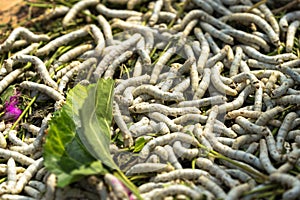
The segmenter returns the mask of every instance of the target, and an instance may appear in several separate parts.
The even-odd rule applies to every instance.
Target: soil
[[[23,0],[3,0],[1,1],[0,2],[0,24],[3,26],[7,25],[11,25],[14,26],[17,22],[19,17],[18,14],[22,7],[23,5],[24,7],[25,3]]]

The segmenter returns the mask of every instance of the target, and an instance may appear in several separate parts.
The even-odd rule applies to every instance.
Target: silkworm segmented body
[[[173,169],[173,167],[167,164],[155,163],[139,163],[132,167],[126,173],[127,176],[138,174],[145,173],[151,173],[155,172],[157,173],[167,171],[165,172],[172,171]]]

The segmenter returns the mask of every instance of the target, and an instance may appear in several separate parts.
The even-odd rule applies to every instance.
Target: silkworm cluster
[[[55,175],[48,172],[43,166],[41,151],[51,113],[63,106],[67,92],[78,83],[87,84],[95,82],[100,78],[114,78],[116,83],[114,91],[112,137],[118,138],[111,151],[113,159],[129,178],[137,181],[139,191],[144,199],[164,199],[169,196],[178,199],[249,199],[258,198],[298,199],[300,194],[300,129],[300,77],[299,40],[300,11],[294,10],[285,13],[279,19],[272,13],[276,0],[266,3],[248,0],[186,1],[157,0],[153,2],[133,0],[128,1],[108,0],[104,2],[97,0],[84,0],[74,3],[71,7],[57,6],[39,17],[35,22],[58,20],[64,31],[50,35],[35,33],[34,29],[23,27],[15,28],[0,44],[2,56],[0,76],[0,94],[4,94],[12,84],[27,98],[36,97],[36,105],[32,108],[36,113],[29,113],[28,120],[11,129],[11,121],[4,119],[0,127],[0,152],[3,162],[0,166],[0,174],[6,179],[0,183],[0,199],[69,199],[73,198],[104,199],[135,199],[134,195],[126,192],[126,188],[115,183],[112,174],[101,177],[91,176],[63,189],[56,188]],[[136,144],[142,140],[144,144],[138,148]],[[44,109],[46,102],[50,109]],[[42,117],[37,113],[42,110]]]

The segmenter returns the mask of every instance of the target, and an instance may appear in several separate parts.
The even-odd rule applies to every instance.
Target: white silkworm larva
[[[286,66],[279,65],[275,67],[277,68],[275,69],[277,69],[285,74],[286,74],[292,78],[292,79],[298,83],[300,83],[300,74],[291,68]]]
[[[178,75],[180,75],[184,74],[188,72],[189,72],[192,65],[196,60],[195,57],[191,57],[189,58],[185,61],[183,65],[182,64],[180,68],[179,66],[178,73],[177,71]]]
[[[184,196],[189,197],[192,199],[202,199],[204,195],[187,186],[178,184],[174,184],[176,185],[171,185],[167,187],[163,188],[160,190],[155,192],[152,198],[150,196],[150,199],[164,199],[170,196],[173,196],[181,194],[186,195]]]
[[[207,23],[203,22],[200,22],[200,25],[202,29],[206,32],[207,32],[214,37],[217,38],[225,43],[232,45],[234,44],[234,39],[229,35],[228,35],[225,33],[215,28],[211,25]]]
[[[80,72],[89,68],[90,68],[97,63],[97,59],[93,57],[92,57],[77,65],[75,66],[70,70],[62,77],[58,86],[58,91],[62,93],[70,79],[71,78],[75,75],[75,72]]]
[[[221,62],[217,62],[213,67],[211,70],[211,79],[212,83],[217,90],[221,92],[225,92],[225,94],[233,96],[235,96],[237,95],[237,91],[231,88],[223,83],[220,78],[220,73],[223,68],[223,64]]]
[[[218,54],[216,53],[220,52],[220,49],[216,42],[215,42],[213,38],[209,33],[205,33],[204,35],[210,47],[210,48],[214,54]]]
[[[192,42],[191,45],[194,52],[196,58],[199,58],[201,51],[201,49],[200,42],[196,40]]]
[[[106,6],[100,3],[96,6],[96,10],[101,14],[107,17],[116,18],[125,19],[131,16],[142,16],[142,13],[136,11],[128,10],[119,10],[107,8]]]
[[[82,0],[82,1],[75,3],[67,13],[64,18],[62,22],[63,26],[65,27],[70,24],[71,21],[74,20],[74,19],[78,13],[88,7],[92,6],[96,6],[99,2],[99,0]]]
[[[264,169],[270,174],[271,174],[276,171],[276,169],[272,164],[268,155],[268,151],[266,141],[263,139],[261,139],[260,142],[260,149],[259,158],[261,162]]]
[[[203,77],[199,84],[199,85],[193,97],[194,100],[201,99],[204,95],[208,88],[211,80],[211,69],[209,68],[204,68],[203,73]]]
[[[199,108],[204,106],[220,104],[225,102],[227,100],[226,97],[225,97],[221,95],[217,95],[219,96],[214,96],[200,99],[187,101],[182,101],[177,104],[173,105],[176,107],[194,107],[192,106]]]
[[[134,34],[134,35],[129,38],[129,39],[122,42],[121,43],[121,44],[115,46],[115,48],[105,55],[99,63],[93,73],[96,79],[99,79],[108,67],[110,63],[112,63],[114,59],[129,49],[134,45],[140,40],[142,36],[139,34]]]
[[[169,90],[172,92],[180,92],[182,93],[188,89],[190,85],[190,81],[191,83],[190,77],[188,77],[186,78],[178,84],[174,86],[174,87]]]
[[[23,190],[24,190],[24,194],[25,193],[31,197],[33,197],[35,199],[41,199],[42,193],[36,189],[32,187],[28,186],[25,186]]]
[[[17,131],[15,130],[9,130],[8,134],[8,138],[10,142],[12,142],[13,145],[22,146],[29,146],[19,138],[17,136]]]
[[[175,154],[180,157],[185,158],[189,160],[191,160],[196,157],[197,157],[199,153],[199,149],[195,148],[191,149],[185,148],[180,141],[175,141],[173,145],[173,149]]]
[[[196,6],[200,7],[200,8],[209,14],[212,14],[214,10],[210,4],[204,0],[192,0],[193,3],[197,5]]]
[[[250,144],[246,150],[247,153],[255,154],[255,152],[257,152],[259,145],[259,143],[258,142],[254,142]]]
[[[17,175],[16,166],[15,162],[13,158],[9,158],[7,162],[7,188],[9,192],[15,187],[17,180]]]
[[[142,94],[147,94],[152,96],[156,99],[160,99],[164,101],[183,101],[184,99],[184,97],[182,93],[176,92],[166,92],[161,90],[157,87],[152,85],[145,85],[145,84],[136,88],[132,93],[134,97],[136,97]]]
[[[123,140],[124,138],[124,143],[126,147],[129,147],[133,145],[133,141],[131,133],[128,129],[126,124],[122,118],[120,110],[118,105],[114,100],[113,105],[113,116],[115,121],[122,132]]]
[[[187,25],[183,31],[182,32],[182,37],[186,37],[191,33],[194,28],[198,23],[198,21],[199,20],[195,19],[193,20],[189,23]]]
[[[244,5],[233,5],[229,7],[229,10],[235,13],[248,12],[250,12],[259,16],[262,18],[266,17],[265,16],[259,9],[255,8],[252,7],[254,6]]]
[[[169,118],[165,115],[158,112],[151,112],[153,113],[148,113],[148,116],[152,119],[159,122],[163,122],[168,126],[171,131],[179,131],[183,128],[182,127],[181,125],[177,125]]]
[[[46,192],[46,186],[43,182],[34,180],[30,180],[28,183],[28,185],[34,188],[35,188],[42,193]]]
[[[274,137],[269,129],[268,133],[269,134],[265,136],[265,139],[267,143],[269,154],[270,152],[270,155],[275,161],[279,162],[283,162],[287,159],[285,154],[283,155],[278,152],[276,148],[276,143]]]
[[[199,76],[198,74],[196,62],[193,62],[190,68],[190,74],[192,90],[194,91],[198,88]],[[191,46],[186,44],[184,46],[184,51],[186,55],[189,58],[187,59],[191,58],[194,58],[196,60],[194,53]]]
[[[288,27],[286,38],[286,52],[292,52],[294,44],[295,35],[297,30],[300,25],[300,21],[296,20],[297,21],[292,22]]]
[[[222,181],[226,185],[231,188],[232,188],[238,185],[239,183],[239,181],[232,179],[230,175],[226,173],[226,171],[221,168],[217,165],[212,162],[211,160],[204,158],[199,157],[196,161],[196,164],[198,167],[208,171],[211,175],[212,174]]]
[[[81,64],[81,62],[77,61],[72,61],[71,63],[66,66],[62,69],[58,71],[57,72],[54,76],[54,79],[58,80],[58,79],[62,77],[69,71],[73,68],[74,68]]]
[[[13,30],[9,36],[0,46],[0,52],[6,51],[10,50],[13,44],[19,36],[20,36],[26,39],[27,42],[33,42],[48,41],[50,40],[49,36],[45,35],[37,35],[32,32],[26,28],[24,27],[18,27]]]
[[[283,145],[285,141],[285,139],[288,133],[291,129],[292,124],[294,120],[298,117],[297,113],[293,112],[289,112],[285,117],[280,127],[276,136],[276,146],[277,150],[281,153],[283,149]]]
[[[290,12],[284,15],[280,18],[279,23],[280,28],[284,31],[287,31],[288,25],[289,27],[288,23],[291,21],[293,21],[299,19],[300,15],[300,11],[292,11],[294,12]]]
[[[196,19],[202,19],[200,20],[208,23],[220,29],[228,29],[233,28],[218,19],[217,19],[202,10],[196,9],[189,12],[189,13],[185,15],[180,24],[173,26],[173,28],[171,29],[178,30],[182,30],[191,20]]]
[[[168,172],[173,170],[175,169],[171,166],[167,164],[157,163],[139,163],[130,168],[126,173],[127,176],[136,175],[134,174],[150,173],[157,172],[155,173],[164,172]]]
[[[173,148],[169,145],[165,145],[164,147],[168,153],[168,160],[175,169],[181,169],[183,168],[181,164],[178,160],[174,152]]]
[[[105,183],[109,185],[112,189],[118,198],[122,199],[126,199],[128,196],[126,190],[125,190],[123,185],[116,177],[111,174],[108,173],[104,175],[104,179]]]
[[[79,56],[89,50],[93,48],[93,45],[89,44],[82,44],[84,45],[77,46],[65,53],[58,58],[58,61],[64,63],[68,62]]]
[[[267,7],[265,3],[263,4],[262,4],[258,7],[262,12],[265,16],[266,21],[268,21],[276,34],[279,36],[280,32],[280,28],[278,23],[274,15],[271,10]]]
[[[130,107],[129,106],[129,111],[133,112],[134,113],[144,113],[155,112],[159,112],[166,115],[175,116],[187,114],[189,113],[194,114],[200,114],[201,112],[198,108],[192,107],[173,108],[161,104],[155,103],[151,104],[144,102],[142,103],[136,104]]]
[[[260,141],[258,140],[262,137],[261,135],[249,134],[247,132],[247,134],[237,137],[231,146],[232,146],[232,149],[238,149],[244,145],[247,144],[254,142]]]
[[[96,44],[97,44],[94,50],[97,55],[102,53],[102,52],[105,47],[105,40],[102,32],[96,25],[92,24],[90,24],[89,26],[91,33],[91,34],[94,39]]]
[[[98,15],[97,18],[97,20],[99,24],[100,25],[106,40],[107,46],[109,46],[113,44],[113,37],[111,27],[109,23],[106,18],[101,15]]]
[[[227,198],[226,196],[225,200],[237,200],[241,198],[243,194],[244,193],[250,190],[251,188],[250,184],[248,183],[244,183],[242,184],[241,184],[235,187],[230,189],[230,190],[227,194]]]
[[[35,200],[35,198],[33,198],[26,196],[22,195],[10,194],[3,194],[0,196],[2,200]]]
[[[142,161],[144,161],[148,156],[153,149],[157,146],[162,146],[167,144],[171,144],[172,142],[177,140],[186,143],[191,144],[195,146],[198,146],[198,141],[193,137],[187,134],[180,132],[174,132],[169,134],[161,136],[160,136],[148,142],[143,148],[139,155],[139,159]],[[171,146],[170,148],[172,148]]]
[[[47,95],[56,101],[64,100],[66,98],[56,90],[50,87],[43,84],[41,84],[29,81],[23,81],[20,85],[22,88],[32,90],[37,90]]]
[[[222,61],[227,55],[228,57],[228,52],[230,51],[231,47],[229,45],[225,45],[218,53],[212,56],[207,60],[206,65],[205,67],[208,68],[212,68],[216,63]]]
[[[234,60],[232,62],[230,68],[229,77],[231,77],[231,78],[236,75],[238,74],[243,54],[243,49],[239,46],[237,46],[235,50],[236,53],[235,54]]]
[[[266,41],[263,39],[253,34],[248,33],[240,30],[232,29],[223,29],[225,30],[220,30],[223,32],[229,35],[230,35],[239,41],[245,44],[247,44],[251,43],[255,44],[264,49],[264,51],[269,52],[270,48]]]
[[[176,170],[161,174],[159,174],[152,179],[152,181],[157,183],[162,182],[166,182],[178,179],[191,180],[196,180],[199,176],[203,175],[208,177],[209,175],[209,173],[203,170],[199,169],[192,169],[186,168],[184,169],[176,169]]]
[[[226,114],[225,119],[233,119],[239,116],[245,117],[248,118],[257,119],[261,114],[261,112],[260,111],[256,111],[248,110],[238,109],[240,110],[235,110],[231,111]]]
[[[262,18],[254,14],[250,13],[232,13],[232,14],[225,16],[221,18],[221,21],[225,22],[232,21],[246,22],[250,23],[254,23],[260,27],[268,36],[272,42],[275,46],[279,46],[279,41],[280,43],[279,37],[274,31],[272,27]]]
[[[291,189],[285,190],[285,191],[282,196],[283,199],[296,199],[299,197],[300,193],[300,180],[295,177],[291,175],[284,173],[274,173],[269,176],[269,180],[272,182],[276,182],[282,184],[283,186],[287,186]]]
[[[7,143],[6,139],[3,134],[4,133],[0,132],[0,147],[5,149],[7,147]]]
[[[256,89],[254,99],[254,111],[260,111],[262,110],[263,100],[263,86],[262,88],[261,84],[258,85],[260,86]]]
[[[55,174],[49,173],[49,175],[47,175],[45,180],[44,181],[46,185],[46,191],[44,195],[44,198],[48,200],[49,198],[49,200],[53,200],[55,195],[56,179],[56,178]],[[40,171],[39,169],[38,173]],[[46,168],[41,168],[44,169]]]
[[[279,106],[277,106],[273,108],[262,113],[258,119],[256,120],[255,124],[261,126],[263,126],[267,124],[267,122],[274,118],[275,115],[276,117],[276,115],[284,110],[283,107]]]
[[[150,79],[150,76],[146,74],[145,75],[129,78],[125,80],[122,80],[122,82],[116,86],[115,90],[114,91],[115,94],[122,94],[127,87],[131,86],[135,86],[135,87],[140,85],[144,83],[148,83]]]
[[[289,60],[297,59],[297,57],[295,54],[289,53],[277,54],[279,55],[271,56],[265,55],[261,53],[255,49],[249,46],[244,45],[240,45],[243,49],[244,52],[249,56],[259,61],[272,64],[279,64],[284,61]]]
[[[165,52],[165,53],[160,56],[157,62],[154,66],[151,76],[150,81],[151,84],[155,84],[157,82],[159,75],[160,74],[162,69],[164,66],[168,61],[174,54],[176,51],[177,47],[175,46],[170,48]]]
[[[287,90],[294,85],[294,80],[290,78],[286,78],[282,81],[280,81],[281,83],[281,85],[277,88],[272,91],[271,90],[271,94],[272,98],[277,98],[277,100],[282,99],[284,94],[286,94]],[[288,97],[287,99],[289,99]]]
[[[219,3],[215,1],[208,1],[208,2],[214,10],[215,11],[220,14],[223,15],[228,15],[232,13],[231,11],[224,6],[223,5],[222,3]]]
[[[54,88],[55,90],[57,87],[57,83],[51,78],[49,73],[45,65],[39,58],[35,56],[25,55],[16,55],[13,59],[14,62],[20,62],[25,63],[30,62],[34,64],[35,66],[36,71],[37,71],[45,83],[50,86]]]
[[[163,6],[163,0],[157,0],[154,5],[154,7],[152,13],[152,14],[149,19],[149,25],[152,26],[157,23],[157,22],[159,18],[159,14]]]
[[[210,191],[212,193],[217,197],[215,198],[221,199],[225,199],[227,195],[226,194],[222,188],[216,183],[210,179],[205,176],[204,177],[203,175],[198,178],[198,182],[200,182],[203,187]]]
[[[12,191],[13,194],[20,193],[23,189],[25,186],[34,175],[37,171],[37,170],[41,168],[43,164],[43,158],[39,158],[39,159],[35,161],[26,169],[22,175],[18,180],[15,186]]]
[[[37,50],[36,55],[39,56],[45,55],[61,46],[66,44],[78,38],[84,37],[84,36],[88,35],[88,32],[89,26],[86,26],[78,30],[76,30],[61,36],[51,41],[41,48]]]
[[[205,72],[203,72],[204,68],[209,56],[210,50],[209,44],[204,35],[201,29],[199,28],[195,28],[194,31],[194,33],[196,37],[200,42],[201,47],[201,51],[197,64],[197,69],[199,74],[201,75]]]
[[[115,60],[110,64],[105,72],[104,76],[102,77],[105,78],[112,78],[115,71],[118,66],[122,63],[129,59],[133,54],[133,52],[131,51],[126,51],[119,56],[120,57],[115,58]]]
[[[274,73],[273,71],[268,80],[268,81],[265,86],[265,91],[267,94],[271,94],[272,89],[274,88],[275,84],[277,81],[279,74],[278,72],[277,74],[275,70]]]
[[[15,159],[14,160],[24,165],[29,165],[33,163],[34,161],[33,159],[26,156],[20,153],[9,150],[4,149],[0,149],[0,154],[3,158],[7,159],[11,157]]]

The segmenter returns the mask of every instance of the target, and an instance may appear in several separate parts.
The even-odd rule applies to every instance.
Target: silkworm
[[[221,51],[216,54],[212,56],[207,60],[206,65],[205,67],[210,68],[212,68],[217,62],[221,62],[227,55],[228,57],[228,52],[230,51],[231,47],[229,45],[225,45],[221,50]]]
[[[222,17],[221,20],[223,22],[234,21],[251,23],[255,23],[260,28],[267,34],[271,41],[275,46],[279,46],[279,36],[275,33],[273,29],[265,20],[258,16],[254,14],[250,13],[232,13],[232,14]]]
[[[289,27],[288,23],[291,21],[293,21],[299,19],[300,15],[300,11],[293,11],[291,12],[290,12],[282,16],[279,21],[279,25],[282,31],[287,31],[288,25]]]
[[[293,121],[298,117],[297,113],[293,112],[289,112],[285,117],[282,124],[281,125],[276,136],[276,146],[277,150],[281,153],[283,149],[283,144],[288,133],[291,128]]]
[[[283,194],[282,197],[284,199],[297,199],[300,193],[300,184],[299,180],[291,175],[283,173],[274,173],[269,176],[270,181],[279,183],[283,185],[283,186],[287,186],[291,189],[286,190]]]
[[[265,55],[261,53],[255,49],[249,46],[244,45],[240,45],[243,49],[244,52],[251,57],[259,61],[272,64],[279,64],[284,61],[289,60],[297,59],[297,56],[291,53],[286,53],[280,54],[273,56],[271,56]]]
[[[242,147],[246,144],[248,144],[259,141],[262,137],[262,135],[252,134],[245,133],[245,134],[238,137],[237,137],[231,146],[232,146],[232,149],[240,149],[240,147]]]
[[[43,158],[41,158],[35,161],[31,164],[28,167],[24,172],[20,178],[18,180],[15,186],[12,191],[13,194],[20,193],[23,189],[24,187],[29,181],[31,179],[38,169],[42,167],[43,163]]]
[[[160,104],[155,103],[151,104],[145,102],[143,103],[135,104],[130,107],[129,106],[129,111],[133,112],[134,113],[142,113],[155,112],[159,112],[165,115],[175,116],[182,115],[189,113],[194,114],[199,114],[201,113],[200,110],[194,107],[189,107],[175,108],[171,108],[167,106]]]
[[[206,32],[204,35],[208,43],[211,50],[214,54],[218,54],[216,53],[220,52],[220,48],[219,47],[210,34]]]
[[[45,83],[46,84],[54,88],[55,90],[57,87],[57,83],[51,78],[49,73],[45,65],[39,58],[35,56],[25,55],[16,55],[16,56],[12,58],[14,62],[20,62],[24,63],[30,62],[34,64],[37,72],[38,72],[41,77]]]
[[[211,80],[211,69],[209,68],[204,68],[203,73],[203,77],[199,84],[199,85],[193,97],[194,100],[201,99],[204,95],[207,90]]]
[[[152,96],[156,99],[160,99],[164,101],[183,101],[184,99],[183,94],[178,92],[174,92],[170,93],[171,92],[165,92],[159,89],[158,88],[158,87],[151,85],[145,85],[145,84],[136,88],[132,93],[134,97],[136,97],[142,94],[147,94]]]
[[[191,149],[188,149],[184,147],[180,141],[175,141],[173,145],[173,149],[175,154],[180,157],[185,158],[189,160],[193,159],[194,158],[199,155],[199,150],[195,148]]]
[[[176,140],[197,146],[198,143],[196,139],[193,137],[184,133],[180,132],[174,132],[166,135],[160,136],[150,141],[145,145],[140,153],[139,158],[142,161],[146,159],[151,151],[157,146],[162,146],[167,144],[171,144],[174,140]]]
[[[160,56],[157,62],[154,66],[151,76],[150,80],[150,84],[155,84],[157,82],[159,75],[160,74],[163,67],[168,61],[172,56],[173,55],[174,55],[177,48],[176,46],[168,49],[165,53]]]
[[[201,75],[204,73],[204,68],[209,56],[210,48],[208,43],[201,29],[199,28],[195,28],[194,31],[194,33],[196,37],[200,42],[201,47],[201,51],[197,64],[198,73]],[[204,74],[203,77],[205,77]]]
[[[239,181],[232,179],[230,175],[228,174],[221,168],[208,159],[199,157],[196,161],[196,164],[198,167],[208,171],[211,175],[212,174],[222,181],[227,186],[231,188],[236,187],[239,183]]]
[[[266,17],[265,16],[259,9],[255,8],[252,7],[254,6],[244,5],[233,5],[229,7],[229,10],[235,13],[237,13],[250,12],[259,16],[262,18]]]
[[[278,162],[284,162],[287,158],[285,154],[280,154],[276,148],[276,143],[274,137],[269,129],[267,136],[266,134],[265,139],[267,143],[268,149],[268,150],[270,154],[271,157]]]
[[[280,71],[289,76],[295,81],[298,83],[300,83],[300,74],[289,67],[284,66],[280,65],[279,64],[276,68]]]
[[[146,74],[145,75],[134,77],[124,80],[122,80],[122,82],[116,86],[115,90],[114,88],[114,93],[117,94],[122,94],[127,87],[131,86],[135,86],[135,87],[140,85],[144,83],[148,83],[150,79],[150,76]]]
[[[271,94],[272,98],[282,99],[282,97],[285,93],[286,95],[287,90],[294,85],[294,80],[290,78],[285,78],[282,82],[281,80],[281,85],[277,88],[272,91]]]
[[[0,52],[4,52],[10,50],[13,44],[19,36],[23,37],[27,42],[36,42],[45,41],[45,42],[50,40],[49,36],[43,34],[41,35],[37,35],[32,32],[26,28],[24,27],[18,27],[13,30],[9,36],[0,46]]]
[[[104,180],[106,184],[110,186],[118,198],[127,198],[128,196],[127,191],[126,191],[124,186],[123,186],[122,182],[119,181],[116,177],[111,174],[108,173],[104,175]]]
[[[223,103],[227,100],[226,97],[222,96],[223,95],[220,95],[216,96],[210,97],[194,100],[186,101],[182,101],[177,104],[176,103],[176,107],[201,107],[210,105],[214,105]]]
[[[29,81],[23,81],[20,85],[22,88],[32,90],[38,90],[38,91],[43,93],[50,97],[56,101],[64,100],[66,98],[56,90],[51,87],[47,86],[46,85],[33,82]]]
[[[117,45],[114,49],[104,56],[97,66],[93,74],[96,79],[99,79],[108,67],[110,63],[112,63],[114,59],[115,58],[123,53],[134,45],[140,40],[142,36],[139,34],[135,34],[127,40],[123,41],[121,44]]]
[[[172,88],[169,90],[172,92],[179,92],[183,93],[184,92],[189,88],[190,84],[191,80],[190,82],[190,77],[186,77],[188,78],[183,79],[183,81],[182,81],[176,85]]]
[[[130,168],[126,173],[127,176],[131,176],[136,174],[149,173],[154,173],[165,172],[172,171],[174,168],[171,166],[167,164],[155,163],[139,163]]]
[[[26,146],[28,145],[21,140],[21,139],[16,136],[17,135],[17,131],[15,130],[9,130],[8,134],[8,138],[10,142],[11,142],[15,145],[20,146]]]
[[[72,61],[71,63],[66,66],[62,69],[58,71],[57,72],[54,76],[54,77],[52,78],[57,80],[62,77],[69,71],[74,68],[75,68],[81,64],[81,62],[77,61]]]
[[[112,78],[115,71],[118,66],[122,63],[129,59],[133,54],[133,52],[131,51],[126,51],[123,53],[110,64],[105,72],[103,77],[106,78]]]
[[[35,198],[33,198],[26,196],[22,195],[10,194],[2,194],[0,197],[2,198],[0,199],[7,200],[35,200]]]
[[[75,66],[70,70],[62,77],[58,86],[58,91],[62,93],[70,79],[71,78],[75,75],[75,72],[77,72],[85,70],[91,67],[97,63],[97,59],[92,57],[86,60],[78,65]]]
[[[58,59],[59,62],[66,63],[70,61],[84,53],[93,48],[93,45],[89,44],[82,44],[84,45],[77,46],[65,53],[61,55]]]
[[[177,125],[169,118],[165,115],[160,113],[161,112],[151,112],[153,113],[148,113],[148,116],[152,119],[159,122],[163,122],[168,126],[171,131],[176,131],[174,132],[181,130],[182,128],[182,126],[181,125]]]
[[[0,93],[1,93],[16,79],[25,71],[21,68],[19,68],[11,72],[3,78],[0,82]]]
[[[152,26],[158,21],[159,17],[160,10],[162,9],[163,5],[163,0],[157,0],[154,5],[154,7],[152,13],[152,14],[149,19],[149,25]]]
[[[29,186],[25,186],[24,189],[23,189],[26,194],[36,199],[40,199],[42,195],[41,192],[34,188]]]
[[[262,12],[265,16],[266,21],[268,21],[276,34],[279,36],[280,32],[280,28],[278,23],[274,15],[271,10],[267,7],[265,3],[263,4],[262,4],[258,7]]]
[[[256,120],[255,124],[258,125],[263,126],[267,124],[267,122],[273,118],[279,113],[283,111],[283,108],[279,106],[277,106],[261,114],[261,116]]]
[[[189,12],[189,13],[185,15],[180,24],[176,25],[172,27],[173,30],[177,30],[178,31],[184,29],[184,28],[191,20],[196,19],[200,19],[200,20],[208,23],[220,29],[232,28],[232,27],[215,18],[212,16],[201,10],[196,9]]]
[[[97,3],[96,9],[99,13],[106,16],[107,17],[116,18],[125,19],[131,16],[142,16],[142,13],[136,11],[126,10],[120,10],[107,8],[106,6],[100,3],[98,5]]]
[[[199,77],[198,73],[197,68],[196,62],[193,62],[191,65],[190,70],[190,74],[192,90],[195,91],[196,91],[197,87],[198,87]],[[195,61],[196,59],[192,49],[190,45],[184,45],[184,51],[187,57],[190,58],[194,58]]]
[[[234,39],[230,36],[223,32],[215,28],[211,25],[208,23],[204,22],[200,22],[200,25],[202,29],[206,32],[207,32],[214,37],[224,42],[225,43],[233,45],[234,43]]]
[[[76,30],[71,32],[56,38],[48,43],[44,46],[41,48],[37,50],[36,54],[37,56],[41,56],[49,54],[52,51],[63,45],[64,45],[78,38],[81,38],[89,34],[88,33],[89,26],[86,26],[78,30]]]
[[[230,189],[230,190],[227,194],[227,198],[226,196],[225,200],[237,200],[241,198],[243,194],[244,193],[250,190],[251,188],[250,184],[248,183],[244,183],[242,184],[241,184],[235,187]]]
[[[99,2],[99,0],[85,0],[75,3],[67,13],[63,19],[62,23],[64,27],[65,27],[70,24],[71,21],[74,20],[74,19],[78,13],[88,7],[92,6],[96,6]]]
[[[122,118],[120,110],[118,105],[114,100],[113,105],[113,116],[116,123],[122,132],[122,136],[124,140],[124,143],[126,147],[129,147],[133,145],[133,141],[131,133],[128,129],[126,125],[126,124]]]
[[[217,62],[213,67],[211,70],[211,79],[212,83],[217,90],[221,92],[225,92],[228,95],[235,96],[237,95],[237,91],[231,88],[223,83],[220,78],[220,72],[223,68],[223,64],[221,62]]]
[[[212,14],[214,10],[211,5],[207,2],[203,0],[192,0],[192,1],[195,5],[199,7],[203,10],[209,14]]]
[[[16,166],[15,162],[13,158],[9,158],[7,162],[7,189],[9,193],[15,186],[17,181],[17,177]]]
[[[208,190],[213,193],[216,197],[217,198],[221,199],[225,199],[227,195],[226,194],[222,188],[217,184],[210,179],[205,176],[204,177],[203,175],[198,178],[198,183],[199,181],[201,185]]]
[[[36,189],[40,192],[42,193],[46,192],[46,185],[42,182],[34,180],[31,180],[28,182],[28,186],[30,186]]]
[[[264,50],[264,51],[268,52],[270,51],[270,47],[269,46],[265,40],[253,34],[248,33],[240,30],[232,29],[223,29],[222,32],[229,35],[233,37],[239,41],[245,44],[254,43],[252,44],[258,45],[258,46],[263,48]]]
[[[269,174],[271,174],[276,171],[276,169],[272,164],[268,155],[268,151],[266,141],[263,139],[261,139],[260,142],[260,152],[259,157],[263,167]]]
[[[222,3],[215,2],[210,1],[208,2],[214,10],[215,11],[220,14],[223,15],[228,15],[232,13],[230,10],[228,10],[225,6],[224,7]]]
[[[172,166],[173,167],[176,169],[181,169],[183,168],[179,161],[178,160],[173,149],[170,145],[165,145],[164,147],[168,154],[168,163],[169,161]]]
[[[235,50],[236,52],[234,59],[231,64],[230,68],[229,77],[232,77],[238,74],[239,68],[242,58],[243,53],[243,49],[241,47],[237,46]]]

